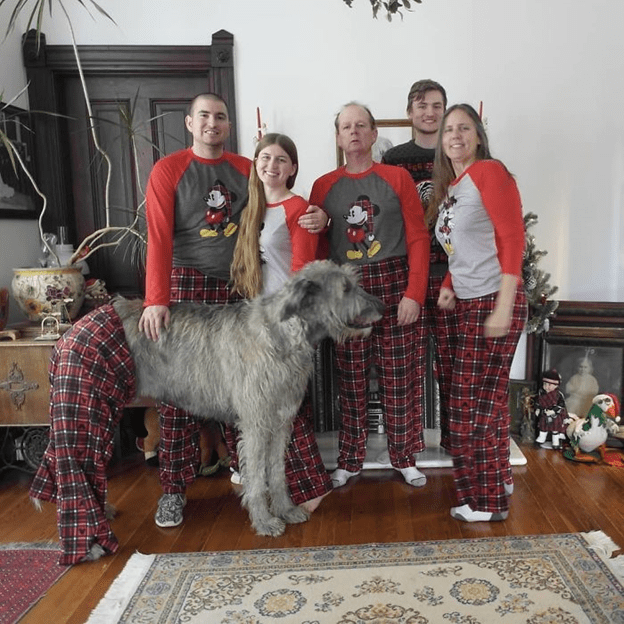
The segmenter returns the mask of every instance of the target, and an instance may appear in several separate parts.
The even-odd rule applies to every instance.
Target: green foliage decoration
[[[537,265],[540,259],[547,254],[547,251],[537,249],[534,236],[529,231],[538,221],[537,215],[533,213],[527,213],[524,217],[526,245],[523,260],[522,275],[529,308],[529,317],[526,327],[526,333],[541,333],[548,330],[550,319],[558,308],[558,301],[550,298],[557,292],[558,288],[549,284],[551,275],[542,271]]]
[[[411,12],[412,3],[421,4],[423,0],[390,0],[386,1],[382,0],[369,0],[372,8],[373,17],[376,19],[381,10],[385,10],[386,19],[391,22],[393,15],[399,15],[403,20],[403,14],[400,9],[405,9]],[[352,9],[353,0],[342,0]]]

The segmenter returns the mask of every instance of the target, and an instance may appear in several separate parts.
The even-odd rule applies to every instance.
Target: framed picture
[[[38,217],[40,201],[31,183],[14,154],[12,160],[7,147],[4,142],[0,140],[0,218],[17,218],[32,219]],[[22,160],[32,175],[36,176],[33,153],[33,140],[32,133],[29,127],[29,115],[28,111],[9,105],[0,106],[0,131],[16,148]]]
[[[565,394],[567,410],[579,416],[585,416],[591,407],[591,401],[596,394],[607,393],[617,396],[622,406],[622,390],[624,378],[624,303],[603,302],[561,301],[548,331],[544,336],[541,352],[541,372],[554,367],[562,377],[561,390]]]
[[[598,394],[608,393],[616,395],[622,405],[622,389],[624,350],[618,346],[609,347],[605,346],[584,346],[547,342],[544,352],[543,370],[556,369],[562,378],[561,389],[565,396],[567,410],[579,416],[586,416],[592,406],[592,399]]]
[[[373,146],[373,160],[380,162],[384,152],[395,146],[408,141],[413,137],[413,132],[411,120],[407,119],[377,119],[376,124],[378,131],[378,138],[376,142]],[[345,165],[343,150],[336,145],[336,158],[338,167]]]

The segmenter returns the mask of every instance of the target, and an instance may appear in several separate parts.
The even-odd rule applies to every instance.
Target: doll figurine
[[[539,391],[534,401],[534,412],[536,417],[538,434],[536,442],[544,448],[551,448],[546,442],[549,432],[551,435],[552,449],[560,449],[566,434],[566,422],[568,415],[565,398],[559,387],[562,379],[556,370],[552,369],[542,373],[542,387]]]

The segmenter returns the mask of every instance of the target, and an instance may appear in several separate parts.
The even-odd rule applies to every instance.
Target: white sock
[[[409,467],[400,469],[395,467],[394,469],[400,472],[403,476],[407,484],[411,485],[414,487],[423,487],[426,483],[426,476],[415,467]]]
[[[469,505],[466,504],[459,507],[455,507],[451,508],[451,516],[456,519],[468,522],[494,521],[507,519],[508,512],[503,512],[495,514],[491,512],[474,511]]]
[[[354,476],[358,475],[361,471],[352,472],[342,469],[338,468],[330,475],[332,482],[334,488],[344,486],[349,479]]]

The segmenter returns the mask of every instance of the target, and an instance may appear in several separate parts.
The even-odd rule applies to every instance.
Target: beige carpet
[[[493,624],[547,624],[624,623],[624,557],[608,558],[617,547],[605,534],[597,532],[575,534],[322,547],[316,548],[150,555],[135,554],[89,619],[89,624],[113,623],[266,624],[277,622],[289,624]]]

